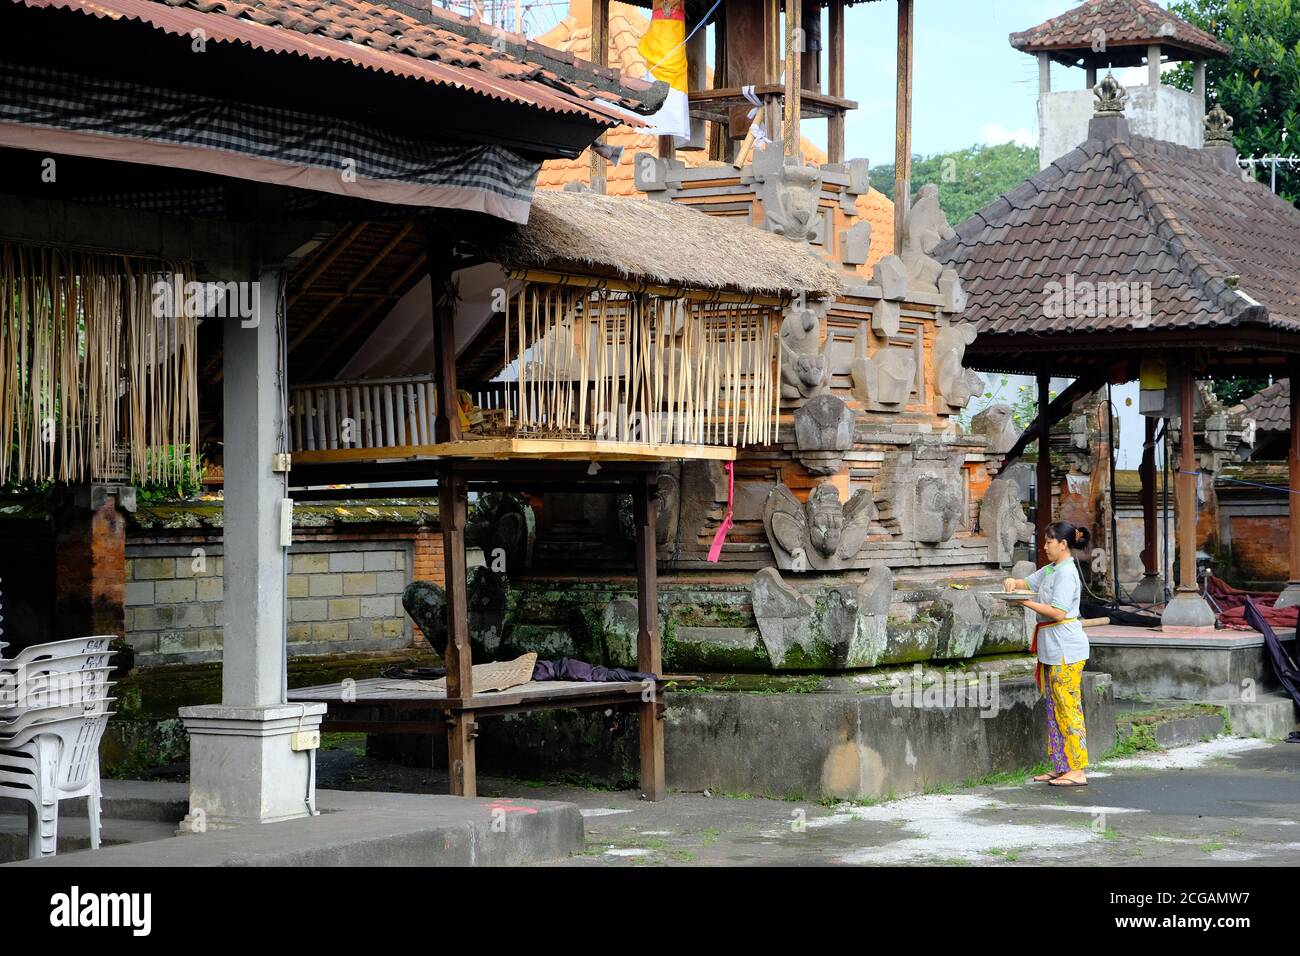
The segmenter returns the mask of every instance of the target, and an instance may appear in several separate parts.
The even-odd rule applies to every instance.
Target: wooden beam
[[[802,165],[803,160],[800,127],[802,82],[801,73],[805,37],[802,25],[802,15],[801,0],[786,0],[785,91],[784,115],[782,132],[785,159]]]
[[[293,351],[341,304],[346,301],[375,268],[387,258],[400,242],[404,240],[414,228],[414,221],[408,221],[398,231],[358,272],[349,282],[343,292],[334,294],[330,302],[289,341],[289,352]]]
[[[634,487],[633,497],[636,532],[636,565],[638,600],[638,627],[637,648],[638,670],[658,676],[662,674],[662,653],[658,622],[657,562],[655,528],[657,504],[655,497],[657,478],[646,474]],[[647,701],[644,696],[639,711],[640,784],[643,797],[649,800],[660,800],[666,795],[664,760],[664,706],[659,693],[652,690]]]
[[[1161,573],[1159,566],[1158,549],[1156,482],[1156,456],[1155,441],[1157,421],[1154,417],[1145,416],[1144,442],[1139,471],[1140,475],[1143,525],[1143,547],[1141,558],[1145,574],[1149,576]]]
[[[1047,424],[1048,430],[1073,409],[1074,404],[1111,380],[1109,372],[1093,370],[1088,374],[1077,379],[1052,401],[1048,411]],[[1030,424],[1003,458],[1001,468],[1002,472],[1021,457],[1026,447],[1038,438],[1041,418]]]
[[[324,252],[310,273],[303,281],[298,290],[287,298],[287,308],[291,309],[343,252],[349,248],[367,227],[370,223],[360,222],[340,234],[328,250]]]
[[[828,84],[826,92],[831,96],[842,98],[845,92],[845,55],[844,0],[830,0],[828,11],[828,30],[829,34],[828,55]],[[828,162],[832,164],[843,163],[845,159],[845,115],[841,112],[828,116]]]
[[[609,0],[591,0],[591,61],[601,66],[608,66],[609,27]],[[607,182],[607,161],[592,148],[589,152],[590,163],[589,176],[592,191],[602,194],[606,192]],[[596,144],[604,144],[607,140],[606,134],[602,132]]]
[[[911,181],[913,44],[914,32],[913,26],[914,0],[898,0],[897,42],[895,180],[894,201],[894,252],[899,255],[903,250],[904,231],[907,214],[910,206]]]
[[[467,491],[465,482],[453,465],[448,465],[440,475],[439,503],[443,540],[448,639],[444,656],[447,684],[447,697],[467,700],[473,696],[472,654],[467,623],[467,579],[464,535],[467,509]],[[476,796],[475,741],[477,730],[473,710],[462,710],[449,717],[447,730],[450,785],[451,795]]]
[[[1052,469],[1050,455],[1050,396],[1049,392],[1050,376],[1046,371],[1040,371],[1037,376],[1038,416],[1038,459],[1036,471],[1036,533],[1035,548],[1041,562],[1048,563],[1044,547],[1047,528],[1052,521],[1053,492]]]

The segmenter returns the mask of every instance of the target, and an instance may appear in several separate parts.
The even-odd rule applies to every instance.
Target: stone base
[[[181,708],[179,713],[190,735],[190,811],[180,829],[193,833],[252,824],[281,822],[311,815],[315,802],[314,765],[310,751],[294,751],[290,745],[294,733],[318,731],[326,704],[280,704],[261,707],[210,705]]]
[[[1179,589],[1165,608],[1161,616],[1162,630],[1169,633],[1201,633],[1214,631],[1215,615],[1203,597],[1195,591],[1186,591]]]
[[[1281,592],[1274,605],[1275,608],[1284,608],[1300,604],[1300,582],[1293,581],[1288,583],[1285,589]]]
[[[1113,628],[1104,633],[1089,633],[1090,654],[1088,668],[1110,674],[1117,697],[1127,699],[1215,702],[1248,700],[1250,695],[1270,692],[1279,687],[1267,655],[1262,636],[1254,632],[1220,631],[1213,634],[1178,636],[1153,629]],[[1279,634],[1284,641],[1291,636],[1287,631]]]
[[[1134,603],[1146,605],[1162,604],[1165,599],[1165,590],[1163,582],[1158,574],[1146,574],[1135,586],[1129,595]]]

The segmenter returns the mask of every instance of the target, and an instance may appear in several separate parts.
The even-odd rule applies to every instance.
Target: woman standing
[[[1050,563],[1024,579],[1006,578],[1004,587],[1006,591],[1036,590],[1040,601],[1025,601],[1025,605],[1039,616],[1030,650],[1037,653],[1035,679],[1041,694],[1045,689],[1049,748],[1054,771],[1036,776],[1034,780],[1056,786],[1087,786],[1085,771],[1088,761],[1081,691],[1081,676],[1089,651],[1088,639],[1078,619],[1082,585],[1078,569],[1070,551],[1088,548],[1089,532],[1062,520],[1048,525],[1043,546]]]

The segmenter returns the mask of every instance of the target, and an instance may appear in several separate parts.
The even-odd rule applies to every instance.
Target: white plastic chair
[[[101,842],[101,795],[98,748],[111,711],[100,710],[60,719],[36,722],[11,734],[0,733],[0,795],[23,800],[29,804],[29,859],[51,856],[57,853],[58,802],[86,796],[90,847],[97,850]]]

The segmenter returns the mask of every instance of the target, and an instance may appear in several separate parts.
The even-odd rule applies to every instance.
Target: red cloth
[[[1274,629],[1295,629],[1300,618],[1300,605],[1277,610],[1273,606],[1278,597],[1278,592],[1256,592],[1236,588],[1210,574],[1207,579],[1207,591],[1222,610],[1219,616],[1219,622],[1224,627],[1233,629],[1254,630],[1245,620],[1245,604],[1247,596],[1253,599],[1262,618]]]

